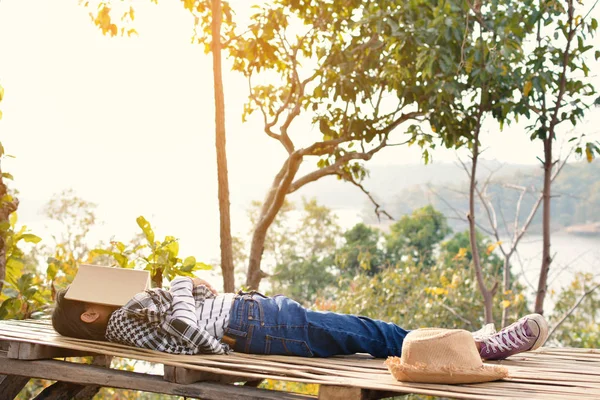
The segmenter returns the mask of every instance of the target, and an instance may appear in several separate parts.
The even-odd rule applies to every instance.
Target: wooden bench
[[[1,341],[0,347],[0,399],[13,399],[32,377],[70,383],[72,385],[57,385],[62,391],[56,398],[70,398],[89,385],[136,390],[206,399],[220,400],[225,398],[230,399],[312,399],[316,397],[254,388],[261,380],[247,378],[243,376],[229,376],[164,365],[164,376],[110,369],[105,356],[78,351],[23,342]],[[319,399],[378,399],[391,394],[356,388],[323,385],[320,389]],[[95,355],[95,363],[91,365],[53,359],[59,358],[91,356]],[[231,385],[245,381],[246,385]]]
[[[526,393],[528,399],[600,399],[600,351],[592,349],[552,349],[546,348],[512,357],[502,362],[509,370],[510,378],[502,381],[468,385],[411,384],[394,381],[381,361],[364,355],[323,359],[277,356],[260,356],[244,354],[183,356],[162,353],[104,342],[86,341],[62,337],[56,334],[47,322],[31,321],[0,321],[0,399],[12,399],[31,377],[63,382],[55,385],[55,397],[44,398],[68,398],[87,387],[101,386],[145,391],[206,399],[308,399],[316,397],[312,396],[266,390],[253,387],[263,379],[270,379],[320,384],[319,399],[376,399],[402,394],[413,393],[463,399],[519,399]],[[109,369],[106,358],[113,356],[141,360],[151,363],[164,365],[164,375],[159,375]],[[83,355],[95,355],[95,365],[85,365],[63,357],[77,357]]]

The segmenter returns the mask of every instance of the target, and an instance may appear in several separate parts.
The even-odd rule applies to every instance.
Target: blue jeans
[[[234,350],[239,352],[257,354],[291,355],[309,357],[325,357],[358,353],[368,353],[376,357],[400,356],[404,338],[408,332],[394,324],[359,316],[307,310],[298,303],[284,296],[267,297],[255,292],[250,293],[241,293],[235,298],[230,314],[230,319],[225,333]]]

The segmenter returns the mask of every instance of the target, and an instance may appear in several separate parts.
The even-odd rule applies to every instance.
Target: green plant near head
[[[18,200],[5,184],[5,180],[13,180],[13,175],[0,169],[0,246],[3,254],[0,259],[0,319],[15,318],[28,318],[39,315],[35,312],[43,305],[48,303],[38,285],[43,282],[33,274],[27,271],[24,253],[20,246],[24,242],[36,244],[42,239],[29,232],[26,226],[16,229]],[[0,159],[13,158],[6,154],[2,143],[0,143]],[[0,102],[4,94],[4,90],[0,84]],[[2,114],[0,110],[0,119]]]
[[[150,223],[141,215],[136,220],[143,233],[143,243],[128,245],[114,240],[109,248],[91,250],[92,255],[99,256],[105,255],[113,259],[119,267],[144,269],[150,271],[153,286],[161,287],[164,279],[171,280],[178,275],[185,276],[193,276],[193,271],[213,269],[210,265],[197,261],[194,256],[183,258],[179,256],[179,241],[173,236],[167,236],[162,240],[156,240],[155,234]]]
[[[7,221],[0,222],[0,233],[4,241],[4,249],[6,256],[6,268],[0,298],[0,319],[23,319],[41,316],[40,309],[47,305],[50,301],[43,289],[43,279],[31,272],[27,272],[25,254],[19,245],[23,243],[37,244],[42,239],[29,232],[26,226],[16,229],[17,215],[14,211]],[[0,201],[12,201],[12,196],[6,194]],[[8,195],[11,199],[5,199]]]
[[[12,276],[5,281],[5,285],[2,292],[0,308],[0,320],[7,319],[21,319],[38,318],[44,315],[42,309],[50,303],[49,297],[45,296],[41,285],[42,281],[37,276],[32,273],[27,273],[20,276],[16,279]]]

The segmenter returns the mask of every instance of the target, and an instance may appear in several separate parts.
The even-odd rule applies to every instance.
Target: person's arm
[[[171,287],[169,291],[173,297],[172,308],[174,318],[182,320],[193,326],[197,326],[198,324],[195,307],[195,302],[193,294],[194,284],[193,279],[186,277],[176,277],[171,283]]]
[[[163,326],[169,333],[174,335],[189,346],[193,348],[197,348],[198,352],[223,354],[228,350],[219,341],[205,330],[199,328],[197,318],[195,307],[195,298],[201,297],[208,298],[215,297],[210,288],[202,284],[194,288],[194,283],[191,278],[179,277],[172,281],[172,285],[170,291],[173,297],[173,312],[171,317],[166,320]]]
[[[197,353],[197,346],[191,346],[186,343],[182,343],[177,337],[159,328],[158,322],[151,322],[147,319],[139,317],[141,313],[132,314],[130,310],[122,308],[113,313],[106,334],[106,339],[111,342],[168,353],[193,355]],[[228,348],[223,348],[223,350],[208,348],[204,351],[220,354],[225,353]],[[152,316],[147,314],[144,313],[145,316]],[[134,315],[138,315],[137,319]]]

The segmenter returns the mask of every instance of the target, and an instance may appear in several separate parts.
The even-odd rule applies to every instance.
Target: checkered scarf
[[[223,354],[229,351],[228,346],[222,343],[203,328],[199,327],[194,306],[216,296],[204,285],[193,287],[192,281],[188,278],[179,277],[174,280],[169,291],[162,289],[150,289],[138,294],[124,306],[113,312],[109,320],[105,336],[108,341],[169,353],[182,354],[191,354],[206,353]]]

